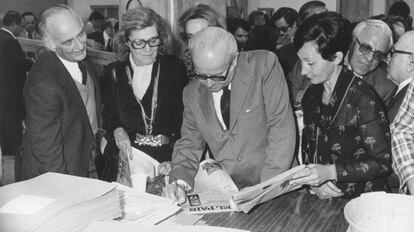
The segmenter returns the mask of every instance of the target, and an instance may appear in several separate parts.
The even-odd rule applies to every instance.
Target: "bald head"
[[[398,42],[397,42],[396,46],[398,45],[404,48],[404,51],[406,51],[414,53],[414,31],[409,31],[405,33],[404,33]]]
[[[221,72],[226,69],[228,65],[232,60],[232,59],[237,53],[237,44],[234,36],[225,30],[221,28],[217,27],[207,27],[194,35],[189,42],[189,46],[192,56],[194,66],[197,72],[207,74],[216,74]]]
[[[394,83],[398,85],[408,78],[414,77],[414,56],[413,58],[414,50],[414,31],[410,31],[403,34],[403,35],[394,46],[394,50],[391,50],[388,62],[389,64],[389,77]]]

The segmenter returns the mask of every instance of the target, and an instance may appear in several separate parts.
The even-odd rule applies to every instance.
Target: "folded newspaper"
[[[207,159],[200,163],[198,172],[195,178],[194,192],[187,194],[188,201],[183,207],[186,212],[192,214],[200,214],[231,211],[242,211],[247,213],[255,206],[270,200],[276,197],[301,187],[288,184],[295,173],[305,168],[305,165],[297,166],[281,174],[259,184],[244,188],[240,192],[229,175],[218,161],[211,159]]]

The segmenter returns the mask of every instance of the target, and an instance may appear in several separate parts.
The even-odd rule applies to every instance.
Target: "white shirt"
[[[407,78],[407,79],[401,82],[398,86],[398,88],[394,96],[398,94],[399,90],[400,92],[401,90],[402,89],[407,85],[409,84],[412,78]]]
[[[224,122],[221,111],[221,97],[223,94],[223,90],[221,89],[220,91],[216,92],[212,92],[213,101],[215,112],[216,110],[216,115],[223,129],[224,130],[228,129],[227,128]],[[228,89],[231,90],[231,84],[229,84]]]
[[[131,65],[131,66],[133,70],[133,77],[131,85],[132,85],[133,91],[135,96],[141,101],[146,92],[150,84],[153,65],[153,63],[149,65],[138,66],[134,63],[131,53],[129,57]]]
[[[16,39],[15,35],[10,31],[4,28],[2,28],[0,29],[7,32],[11,35],[12,35],[13,38]]]
[[[104,39],[104,43],[105,49],[108,45],[109,39],[111,39],[108,35],[104,29],[103,34]]]
[[[74,80],[79,83],[82,83],[82,74],[81,70],[80,70],[77,62],[74,62],[68,61],[62,58],[56,53],[56,54],[70,74],[73,79]]]

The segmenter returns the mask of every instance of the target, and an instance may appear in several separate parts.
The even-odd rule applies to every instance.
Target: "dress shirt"
[[[103,31],[104,43],[104,47],[107,48],[109,40],[111,39],[108,34],[107,34],[105,30]]]
[[[62,62],[65,67],[66,68],[73,79],[74,80],[79,83],[82,83],[82,74],[81,70],[80,70],[77,62],[74,62],[68,61],[62,58],[58,55],[57,55],[58,57]]]
[[[414,102],[414,79],[410,78],[410,83],[402,104],[398,113],[394,121],[390,126],[392,136],[392,148],[393,168],[399,178],[400,182],[400,191],[404,193],[407,189],[406,183],[408,179],[414,178],[414,116],[414,104],[411,103]]]
[[[142,100],[142,99],[146,92],[150,84],[151,80],[151,76],[153,65],[153,63],[149,65],[137,66],[134,62],[131,54],[129,58],[130,60],[131,66],[133,70],[133,77],[131,85],[132,85],[133,90],[134,94],[138,99]]]
[[[217,117],[223,129],[223,130],[227,130],[227,128],[224,122],[221,111],[221,97],[223,94],[223,90],[221,89],[220,91],[216,92],[212,92],[213,101],[214,107],[216,114]],[[231,84],[229,84],[228,89],[231,90]]]

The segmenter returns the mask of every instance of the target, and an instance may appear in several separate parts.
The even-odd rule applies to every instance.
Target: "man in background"
[[[23,30],[20,32],[19,37],[31,39],[41,40],[41,36],[37,33],[36,28],[36,20],[35,15],[31,12],[28,11],[22,14],[23,24]]]
[[[90,15],[89,17],[89,21],[84,25],[84,27],[86,34],[88,34],[102,30],[102,26],[105,18],[104,15],[97,11],[93,11]]]
[[[23,95],[26,109],[26,122],[27,128],[23,143],[24,147],[16,162],[16,180],[25,180],[47,172],[54,172],[86,177],[97,178],[94,164],[94,159],[98,151],[96,137],[100,123],[100,93],[95,73],[90,61],[86,57],[86,42],[87,38],[80,17],[70,8],[65,5],[59,5],[50,8],[43,12],[39,21],[39,28],[44,44],[49,51],[43,52],[33,67],[25,84]]]
[[[116,32],[115,27],[117,20],[114,18],[108,18],[105,22],[102,27],[102,31],[97,31],[87,35],[87,38],[92,40],[96,43],[92,47],[96,49],[109,52],[113,52],[113,39]]]
[[[26,59],[23,51],[15,36],[18,35],[21,30],[22,19],[19,13],[15,11],[8,11],[3,18],[3,25],[0,30],[0,145],[3,155],[15,155],[22,140],[23,129],[22,125],[22,121],[24,118],[24,105],[22,97],[23,86],[26,78],[26,72],[30,70],[32,63],[31,61]]]

